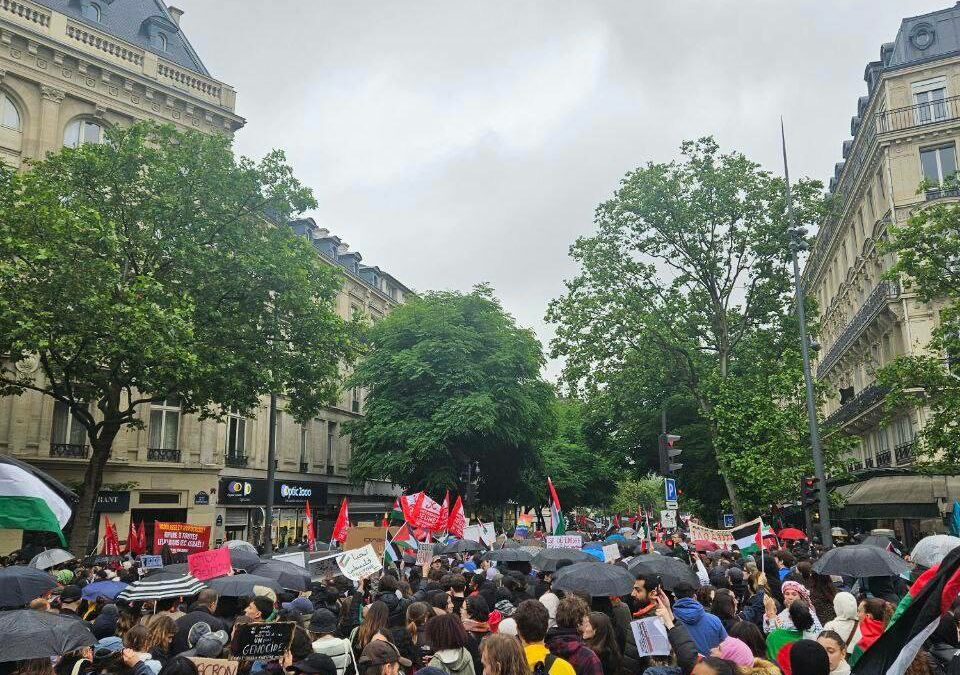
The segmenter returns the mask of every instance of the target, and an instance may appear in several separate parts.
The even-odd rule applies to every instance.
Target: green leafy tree
[[[925,350],[920,353],[899,357],[878,372],[877,383],[890,389],[884,401],[888,421],[908,407],[924,407],[928,409],[927,422],[917,436],[926,452],[918,458],[918,465],[929,469],[954,471],[960,460],[960,429],[956,421],[960,415],[960,380],[956,367],[960,354],[960,214],[955,205],[939,203],[919,210],[903,225],[891,225],[884,251],[896,255],[896,261],[887,276],[916,292],[919,300],[929,303],[939,310],[938,323]],[[954,179],[948,187],[957,187]]]
[[[651,514],[651,522],[659,515],[659,511],[665,509],[664,481],[662,477],[651,473],[641,478],[625,478],[616,482],[612,505],[614,511],[628,515],[634,515],[640,507]]]
[[[92,453],[85,471],[81,500],[69,541],[76,553],[91,546],[93,506],[115,438],[124,427],[142,427],[141,407],[176,394],[184,411],[214,417],[231,408],[249,413],[269,391],[288,394],[290,412],[304,420],[337,395],[339,364],[353,360],[357,343],[354,330],[335,314],[334,300],[342,279],[334,269],[321,263],[308,243],[263,218],[268,212],[279,222],[315,204],[311,193],[294,178],[281,152],[272,152],[258,162],[234,156],[229,139],[144,123],[108,132],[106,143],[65,150],[33,164],[26,173],[0,169],[0,354],[7,355],[0,370],[0,395],[16,395],[33,390],[66,405],[87,434]],[[37,376],[16,364],[33,360],[40,364]]]
[[[732,458],[741,450],[741,442],[714,412],[718,383],[729,377],[747,339],[758,330],[781,330],[790,313],[791,277],[783,182],[737,152],[722,154],[713,138],[704,138],[681,145],[682,161],[652,163],[628,173],[612,198],[597,207],[595,235],[577,240],[570,253],[581,266],[581,273],[567,284],[567,294],[551,303],[547,318],[558,325],[552,351],[555,357],[566,357],[565,379],[572,387],[595,391],[604,387],[630,354],[652,353],[673,381],[684,387],[709,422],[720,471],[734,512],[743,515]],[[802,180],[794,188],[798,221],[814,220],[823,207],[820,183]]]
[[[353,444],[351,473],[354,480],[388,479],[411,490],[426,490],[436,495],[461,486],[459,478],[468,463],[479,462],[479,505],[496,506],[520,494],[522,477],[541,468],[538,448],[551,429],[553,389],[538,376],[544,361],[540,345],[532,331],[517,327],[487,286],[479,286],[470,293],[440,292],[426,293],[397,308],[369,331],[369,353],[357,366],[350,383],[368,389],[364,417],[347,425]]]

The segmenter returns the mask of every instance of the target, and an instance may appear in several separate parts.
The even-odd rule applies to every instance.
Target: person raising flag
[[[565,534],[566,530],[566,522],[563,515],[558,495],[551,480],[548,476],[548,483],[550,502],[552,534],[556,536]]]

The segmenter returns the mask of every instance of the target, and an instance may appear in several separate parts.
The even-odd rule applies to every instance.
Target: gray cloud
[[[631,0],[580,2],[572,0],[466,3],[448,1],[339,3],[313,0],[173,0],[186,11],[182,26],[212,74],[238,89],[238,110],[249,122],[236,139],[241,153],[257,156],[274,147],[284,148],[299,177],[314,188],[320,205],[313,215],[363,254],[365,263],[380,265],[416,289],[467,289],[479,281],[491,281],[508,310],[547,341],[552,333],[542,319],[548,300],[563,292],[562,280],[577,273],[566,252],[575,237],[591,233],[594,208],[613,191],[625,172],[648,161],[670,160],[682,140],[712,133],[724,148],[735,148],[779,173],[778,117],[785,116],[793,174],[829,179],[858,97],[866,91],[862,76],[866,62],[878,58],[881,43],[893,40],[902,18],[946,7],[948,0],[870,0],[773,2],[769,0],[713,0],[662,2]]]

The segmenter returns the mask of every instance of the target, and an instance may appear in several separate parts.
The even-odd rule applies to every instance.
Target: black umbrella
[[[533,558],[532,554],[519,548],[506,548],[487,552],[483,554],[482,560],[505,562],[530,562]]]
[[[311,574],[303,568],[286,561],[276,560],[268,560],[261,563],[248,570],[250,573],[272,579],[278,582],[282,588],[289,590],[300,591],[310,590],[311,584]]]
[[[903,551],[902,546],[898,545],[898,542],[886,535],[868,535],[859,545],[864,545],[877,547],[887,549],[896,554],[902,556]]]
[[[506,539],[499,548],[504,549],[515,549],[520,548],[523,544],[513,539]]]
[[[701,584],[697,576],[688,565],[676,558],[657,554],[639,555],[628,563],[628,570],[636,576],[648,576],[659,577],[663,586],[666,590],[672,590],[684,583],[696,588]]]
[[[484,545],[476,541],[463,539],[444,546],[440,552],[443,554],[450,554],[476,552],[484,549]]]
[[[196,595],[201,589],[206,588],[204,584],[191,575],[182,573],[171,578],[144,578],[135,582],[122,591],[117,597],[118,600],[136,601],[166,599]]]
[[[582,592],[594,597],[625,596],[631,593],[635,578],[628,570],[622,567],[601,563],[598,559],[591,562],[582,562],[567,566],[558,571],[552,582],[552,588],[570,592]]]
[[[15,608],[21,608],[53,589],[57,587],[57,583],[47,572],[31,567],[17,566],[0,569],[0,607]]]
[[[535,554],[532,560],[532,566],[536,569],[542,572],[556,572],[556,563],[562,560],[567,560],[573,563],[582,562],[596,561],[596,558],[589,554],[577,549],[546,548]]]
[[[0,662],[5,662],[57,656],[94,644],[96,639],[85,622],[37,610],[17,610],[0,613]]]
[[[188,563],[176,563],[159,568],[149,570],[143,578],[152,581],[169,580],[178,579],[189,573]]]
[[[256,553],[252,553],[245,549],[237,547],[238,548],[230,548],[230,552],[231,564],[233,568],[248,571],[263,562]]]
[[[828,550],[813,566],[813,571],[826,575],[839,575],[856,577],[895,576],[907,572],[910,568],[906,562],[896,555],[883,548],[862,544],[841,547]]]
[[[263,587],[270,588],[276,593],[281,592],[281,586],[276,580],[258,575],[252,574],[236,574],[208,580],[206,584],[210,588],[217,591],[221,596],[232,597],[252,597],[259,594],[255,587]]]

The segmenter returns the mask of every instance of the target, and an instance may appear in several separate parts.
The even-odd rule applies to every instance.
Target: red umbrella
[[[779,532],[777,536],[782,540],[791,540],[795,541],[800,540],[806,540],[807,538],[804,532],[796,528],[785,528]]]
[[[705,540],[699,539],[701,540],[694,540],[693,544],[697,552],[708,552],[715,551],[719,550],[719,546],[715,543],[711,541]]]

